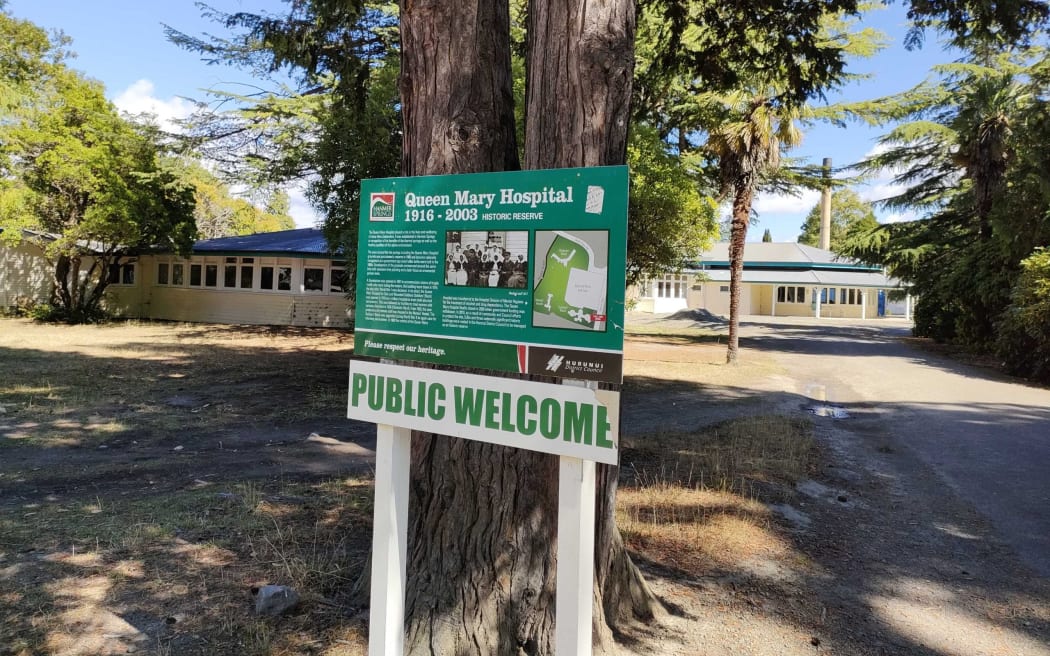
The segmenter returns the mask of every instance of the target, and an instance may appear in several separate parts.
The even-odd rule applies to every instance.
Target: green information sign
[[[358,257],[355,351],[358,355],[621,383],[622,373],[628,172],[625,166],[368,180],[363,182]]]

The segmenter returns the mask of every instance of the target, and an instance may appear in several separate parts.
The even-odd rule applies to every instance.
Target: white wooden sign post
[[[401,656],[404,652],[404,634],[407,552],[407,535],[411,434],[411,429],[386,425],[377,425],[377,436],[372,562],[370,602],[369,656]]]
[[[587,656],[591,654],[593,602],[596,462],[616,463],[618,443],[619,393],[595,389],[595,385],[561,385],[490,377],[364,361],[351,362],[348,417],[378,423],[377,435],[369,656],[402,656],[404,647],[408,506],[411,430],[420,430],[560,455],[555,634],[555,652],[562,656]]]

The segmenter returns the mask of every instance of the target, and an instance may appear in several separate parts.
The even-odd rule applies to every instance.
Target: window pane
[[[270,266],[262,266],[260,273],[260,289],[272,290],[273,288],[274,267]]]
[[[212,287],[217,287],[217,273],[218,265],[210,264],[205,266],[205,286]]]
[[[135,268],[133,264],[128,264],[122,266],[122,284],[129,285],[133,285],[135,281],[134,280],[134,274]]]
[[[184,285],[184,278],[183,265],[177,263],[172,265],[172,285]]]
[[[241,263],[244,264],[254,264],[254,258],[252,257],[244,257],[242,258],[241,259]]]
[[[330,292],[343,292],[345,283],[346,273],[344,269],[336,268],[332,267],[330,274],[331,279],[330,284]]]
[[[285,291],[291,291],[291,267],[278,267],[278,290]]]
[[[241,267],[241,274],[240,287],[243,289],[252,289],[254,280],[253,279],[254,267],[250,265]],[[247,260],[251,258],[243,258]]]
[[[198,264],[191,264],[190,267],[190,286],[201,286],[202,272],[202,265]]]
[[[169,267],[168,263],[158,263],[157,278],[157,284],[164,285],[168,285],[169,275]]]
[[[119,283],[120,277],[120,269],[119,265],[111,264],[108,271],[107,282],[111,284],[115,284]]]
[[[304,289],[307,291],[323,291],[324,269],[316,268],[304,268]]]
[[[237,271],[237,267],[234,265],[227,264],[224,269],[224,287],[232,288],[236,286]]]
[[[806,287],[797,287],[797,294],[796,299],[798,303],[805,303],[805,293]]]
[[[777,287],[777,302],[785,302],[786,298],[785,295],[785,291],[783,287]]]

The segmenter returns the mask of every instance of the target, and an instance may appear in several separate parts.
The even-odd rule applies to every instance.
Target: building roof
[[[282,254],[330,256],[330,252],[322,231],[316,228],[297,229],[240,236],[226,237],[197,241],[193,248],[193,253]]]
[[[750,270],[744,269],[741,282],[748,283],[809,286],[835,286],[865,288],[893,289],[901,286],[899,281],[888,277],[881,272],[822,270],[802,271]],[[730,273],[728,269],[702,271],[706,278],[714,282],[730,282]]]
[[[744,250],[744,269],[770,268],[775,269],[797,269],[808,270],[825,269],[875,271],[881,271],[881,267],[864,264],[855,260],[841,256],[835,253],[803,244],[779,242],[748,242]],[[697,262],[690,263],[690,268],[706,270],[712,268],[729,268],[729,243],[722,242],[716,244],[702,254]]]
[[[886,276],[881,267],[865,264],[818,248],[796,243],[755,242],[745,245],[742,283],[858,287],[890,289],[902,287],[900,280]],[[718,243],[702,254],[698,260],[687,265],[687,270],[701,272],[710,280],[717,282],[726,282],[730,280],[729,243]]]

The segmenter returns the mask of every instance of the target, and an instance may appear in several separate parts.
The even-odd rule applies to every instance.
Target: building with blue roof
[[[347,280],[345,256],[330,252],[321,230],[310,228],[197,241],[189,258],[161,252],[139,253],[123,260],[118,270],[112,272],[105,302],[107,309],[117,315],[132,318],[215,323],[347,327],[353,311],[346,296]],[[30,241],[24,240],[17,246],[0,247],[0,307],[13,306],[26,298],[46,303],[50,294],[50,271],[39,245],[41,235]]]

